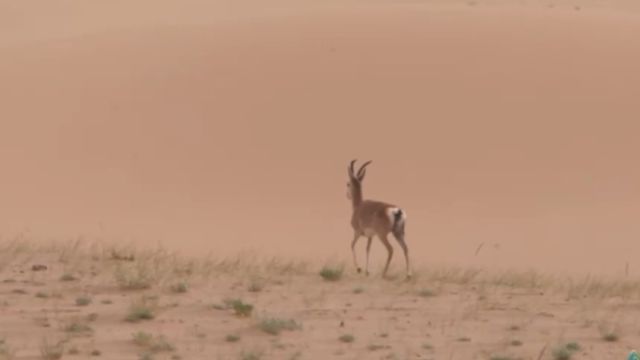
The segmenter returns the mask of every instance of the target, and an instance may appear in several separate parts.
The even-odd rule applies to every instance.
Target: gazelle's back
[[[375,200],[364,200],[357,209],[356,208],[353,215],[352,224],[356,229],[363,233],[368,232],[367,230],[372,230],[376,232],[392,229],[393,219],[390,213],[391,210],[397,208],[395,205]]]

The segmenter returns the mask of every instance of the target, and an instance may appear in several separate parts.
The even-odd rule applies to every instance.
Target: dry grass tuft
[[[150,288],[156,279],[152,276],[151,271],[146,264],[141,263],[137,263],[129,266],[117,266],[114,274],[116,282],[121,290],[141,290]]]
[[[175,283],[170,286],[170,291],[173,293],[185,293],[188,291],[189,287],[187,282],[185,281],[180,281],[176,283]]]
[[[55,343],[49,343],[46,337],[42,342],[40,346],[40,352],[42,360],[56,360],[61,359],[64,353],[64,342],[60,341]]]
[[[67,321],[63,326],[63,330],[68,333],[76,335],[85,335],[93,333],[93,329],[91,327],[83,318],[76,317]]]
[[[263,357],[263,352],[258,350],[253,350],[249,351],[242,351],[239,356],[240,360],[259,360]]]
[[[140,331],[133,334],[132,339],[133,343],[138,346],[143,348],[149,352],[153,354],[164,352],[171,352],[175,351],[175,346],[168,342],[166,338],[162,335],[156,336],[146,332]]]

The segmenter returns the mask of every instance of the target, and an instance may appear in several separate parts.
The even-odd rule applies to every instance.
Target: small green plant
[[[148,298],[142,298],[142,299],[131,304],[130,308],[125,320],[129,322],[138,322],[144,320],[150,320],[155,318],[154,305],[150,304]]]
[[[522,341],[518,340],[515,340],[515,339],[510,342],[510,345],[516,347],[521,346],[523,345]]]
[[[171,285],[170,288],[171,292],[176,293],[186,293],[188,290],[188,285],[185,281],[181,281]]]
[[[607,342],[615,342],[619,340],[619,335],[614,331],[607,331],[609,332],[604,332],[602,335],[602,339]]]
[[[98,313],[90,313],[86,315],[86,320],[89,322],[95,322],[98,318],[99,317]]]
[[[364,292],[364,288],[360,287],[357,287],[353,289],[353,293],[356,294],[360,294]]]
[[[578,351],[582,348],[581,347],[577,342],[570,342],[565,345],[565,346],[568,350],[573,351]]]
[[[237,342],[240,340],[240,337],[236,335],[230,334],[225,337],[225,341],[228,342],[232,343]]]
[[[241,317],[249,317],[251,314],[253,310],[253,305],[246,303],[245,303],[240,299],[231,299],[225,301],[226,305],[234,310],[235,315]]]
[[[386,347],[385,345],[375,344],[371,344],[367,346],[367,349],[370,351],[377,351],[383,349],[387,348]]]
[[[153,360],[153,354],[149,352],[145,352],[141,354],[140,355],[139,360]]]
[[[67,282],[74,281],[78,279],[73,275],[74,274],[69,273],[65,273],[60,277],[60,281]]]
[[[436,292],[430,289],[426,289],[426,288],[418,291],[418,295],[425,298],[436,296]]]
[[[8,346],[3,338],[0,338],[0,360],[10,360],[14,358],[14,353]]]
[[[71,334],[83,334],[92,333],[93,329],[85,322],[78,318],[74,318],[76,319],[72,319],[65,324],[63,328],[64,331]]]
[[[247,287],[247,290],[254,293],[263,291],[264,286],[264,281],[261,279],[257,277],[252,277]]]
[[[271,318],[265,318],[260,321],[258,325],[259,329],[266,333],[273,335],[277,335],[284,330],[288,330],[290,331],[298,329],[302,326],[295,321],[291,319]]]
[[[516,360],[513,357],[501,355],[495,355],[490,357],[490,360]]]
[[[433,350],[433,346],[431,344],[425,343],[423,345],[422,343],[422,348],[426,350]]]
[[[578,343],[574,342],[570,342],[568,343],[562,344],[555,347],[552,351],[552,356],[554,360],[570,360],[575,352],[579,351],[580,347]]]
[[[75,304],[78,306],[87,306],[92,303],[92,298],[88,296],[80,296],[75,299]]]
[[[73,355],[77,355],[81,352],[80,351],[76,346],[71,347],[68,351],[68,354]]]
[[[103,299],[102,301],[101,299],[101,304],[108,305],[113,304],[113,301],[109,299]]]
[[[240,357],[241,360],[259,360],[261,359],[263,354],[262,351],[253,350],[251,351],[245,351],[241,352]]]
[[[42,291],[40,291],[35,294],[35,296],[38,298],[42,298],[44,299],[49,298],[50,295],[46,292]]]
[[[140,331],[133,334],[132,339],[133,343],[138,346],[146,349],[148,353],[153,354],[163,352],[171,352],[175,350],[175,347],[170,343],[167,340],[163,335],[158,336],[154,336],[146,332]]]
[[[341,342],[346,343],[351,343],[355,341],[355,337],[353,335],[349,334],[346,334],[342,335],[338,338]]]
[[[336,267],[324,266],[319,273],[322,278],[327,281],[338,281],[342,278],[344,270],[343,266]]]
[[[142,347],[146,347],[150,345],[153,339],[153,335],[149,333],[142,331],[138,331],[132,335],[132,340],[135,345]]]
[[[155,353],[162,352],[171,352],[175,350],[175,348],[170,342],[169,344],[168,340],[162,335],[155,337],[150,347],[150,350]]]

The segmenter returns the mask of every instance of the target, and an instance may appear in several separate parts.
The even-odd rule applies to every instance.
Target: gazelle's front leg
[[[367,241],[366,252],[366,260],[365,273],[368,277],[369,273],[369,269],[368,271],[369,263],[369,259],[370,249],[372,242],[372,237],[368,237]]]
[[[351,245],[352,253],[353,257],[354,265],[356,268],[358,273],[360,273],[362,271],[358,264],[357,259],[355,248],[355,246],[360,236],[357,232],[354,232],[354,236]]]

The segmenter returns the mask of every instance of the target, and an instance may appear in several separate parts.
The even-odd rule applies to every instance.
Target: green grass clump
[[[240,360],[260,360],[262,357],[263,353],[261,351],[257,351],[253,350],[255,351],[243,351],[240,355]]]
[[[74,274],[69,273],[65,273],[60,277],[60,281],[67,282],[74,281],[78,279],[73,275]]]
[[[65,324],[63,330],[68,333],[73,334],[83,334],[92,333],[93,329],[85,322],[79,319],[73,319],[71,320]]]
[[[324,266],[319,273],[319,274],[324,280],[329,281],[338,281],[342,278],[344,270],[343,266],[338,267]]]
[[[78,306],[86,306],[92,303],[92,298],[88,296],[81,296],[77,298],[76,297],[75,304]]]
[[[226,306],[233,309],[236,316],[243,317],[247,317],[251,316],[253,309],[253,305],[244,302],[240,299],[230,299],[225,301]]]
[[[562,344],[553,349],[552,356],[554,360],[570,360],[575,352],[580,351],[580,345],[575,342],[571,342]]]
[[[619,340],[619,336],[616,332],[610,331],[612,332],[606,332],[602,334],[602,339],[607,342],[615,342]]]
[[[189,288],[187,283],[183,281],[180,281],[170,286],[170,291],[174,293],[185,293],[188,291],[188,287]]]
[[[236,335],[230,334],[225,337],[225,341],[228,342],[232,343],[237,342],[240,340],[240,337]]]
[[[260,321],[258,325],[259,329],[266,333],[273,335],[277,335],[284,330],[292,331],[300,328],[301,326],[296,321],[291,319],[271,318],[265,318]]]
[[[126,321],[131,322],[138,322],[144,320],[150,320],[155,318],[155,314],[154,307],[145,297],[142,300],[132,303],[129,309],[129,311],[125,319]]]
[[[338,339],[340,339],[338,340],[344,343],[351,343],[355,341],[355,337],[353,335],[349,334],[343,334],[345,335],[341,335]]]
[[[142,331],[138,331],[132,335],[132,340],[135,345],[142,347],[146,347],[150,345],[153,339],[153,335],[149,333]]]
[[[426,288],[418,291],[418,295],[426,298],[436,296],[436,292],[430,289],[426,289]]]
[[[155,336],[149,333],[142,331],[133,334],[132,339],[133,343],[138,346],[146,349],[148,354],[149,353],[153,354],[163,352],[171,352],[175,351],[175,347],[170,343],[168,341],[163,335]]]

